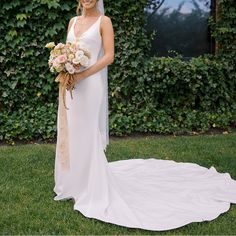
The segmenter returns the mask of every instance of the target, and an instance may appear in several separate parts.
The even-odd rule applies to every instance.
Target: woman
[[[55,200],[74,199],[74,210],[80,211],[84,216],[127,227],[151,230],[167,230],[177,228],[192,222],[208,221],[217,218],[220,214],[229,210],[231,202],[236,204],[236,181],[232,179],[228,173],[218,173],[214,167],[208,169],[193,163],[176,162],[171,160],[153,159],[155,158],[122,160],[108,163],[105,154],[108,141],[107,66],[114,61],[114,35],[111,19],[103,14],[103,0],[79,0],[83,8],[82,15],[72,18],[69,23],[67,41],[74,42],[78,39],[80,44],[88,48],[91,52],[90,67],[76,75],[76,81],[72,100],[67,90],[66,100],[69,110],[66,110],[68,137],[61,133],[61,115],[58,111],[58,135],[55,165],[55,183],[54,192],[56,193]],[[68,141],[68,158],[63,154],[60,140]]]

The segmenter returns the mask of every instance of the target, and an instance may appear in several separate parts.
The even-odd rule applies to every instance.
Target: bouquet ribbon
[[[74,80],[73,75],[68,73],[69,72],[60,72],[58,76],[56,77],[55,81],[60,83],[59,84],[59,111],[58,109],[59,115],[59,119],[57,141],[57,152],[59,156],[61,164],[63,170],[69,170],[70,168],[69,153],[69,137],[68,128],[67,115],[67,111],[65,110],[69,110],[66,105],[66,89],[69,89],[71,97],[72,99],[72,90],[74,87]],[[66,85],[69,80],[73,81],[71,85],[70,86]]]

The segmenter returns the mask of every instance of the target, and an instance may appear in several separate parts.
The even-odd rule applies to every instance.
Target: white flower
[[[90,51],[85,47],[80,47],[80,49],[85,53],[83,54],[90,58],[91,56]]]
[[[75,55],[75,57],[79,60],[84,56],[84,52],[82,50],[78,50]]]
[[[70,74],[74,74],[75,73],[75,69],[74,68],[70,68],[72,69],[68,70],[69,75]]]
[[[51,66],[53,65],[53,60],[51,59],[48,60],[48,65]]]
[[[75,69],[72,64],[68,63],[66,63],[65,66],[66,70],[71,74],[74,74],[75,73]]]
[[[55,48],[57,50],[63,49],[65,46],[63,43],[60,43],[56,45]]]
[[[73,67],[72,64],[67,62],[66,64],[65,62],[65,66],[66,70],[67,70]]]
[[[89,63],[89,58],[87,56],[83,56],[80,61],[81,65],[85,67],[87,67]]]
[[[72,64],[78,65],[76,64],[80,64],[81,59],[75,58],[74,58],[72,62],[74,63]]]

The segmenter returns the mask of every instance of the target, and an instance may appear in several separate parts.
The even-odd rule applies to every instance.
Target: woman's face
[[[81,4],[82,4],[83,8],[88,9],[94,8],[96,4],[97,0],[80,0]]]

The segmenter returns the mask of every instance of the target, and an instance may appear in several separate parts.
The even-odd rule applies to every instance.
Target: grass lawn
[[[27,144],[29,145],[5,146],[0,146],[0,234],[104,234],[106,235],[111,234],[115,235],[126,234],[138,235],[167,234],[171,235],[202,234],[220,234],[229,235],[236,234],[236,204],[232,204],[229,211],[220,215],[217,219],[207,222],[192,223],[177,229],[168,231],[152,231],[137,229],[127,228],[85,217],[79,212],[73,210],[73,204],[72,200],[62,201],[53,201],[54,194],[53,190],[54,184],[54,168],[55,144]],[[116,138],[111,140],[107,150],[107,157],[108,161],[135,158],[146,158],[153,157],[163,159],[171,159],[176,161],[189,162],[193,162],[209,168],[213,166],[220,172],[228,172],[234,180],[236,177],[236,134],[228,134],[226,135],[181,136],[176,137],[170,136],[163,137],[153,136],[134,138]]]

